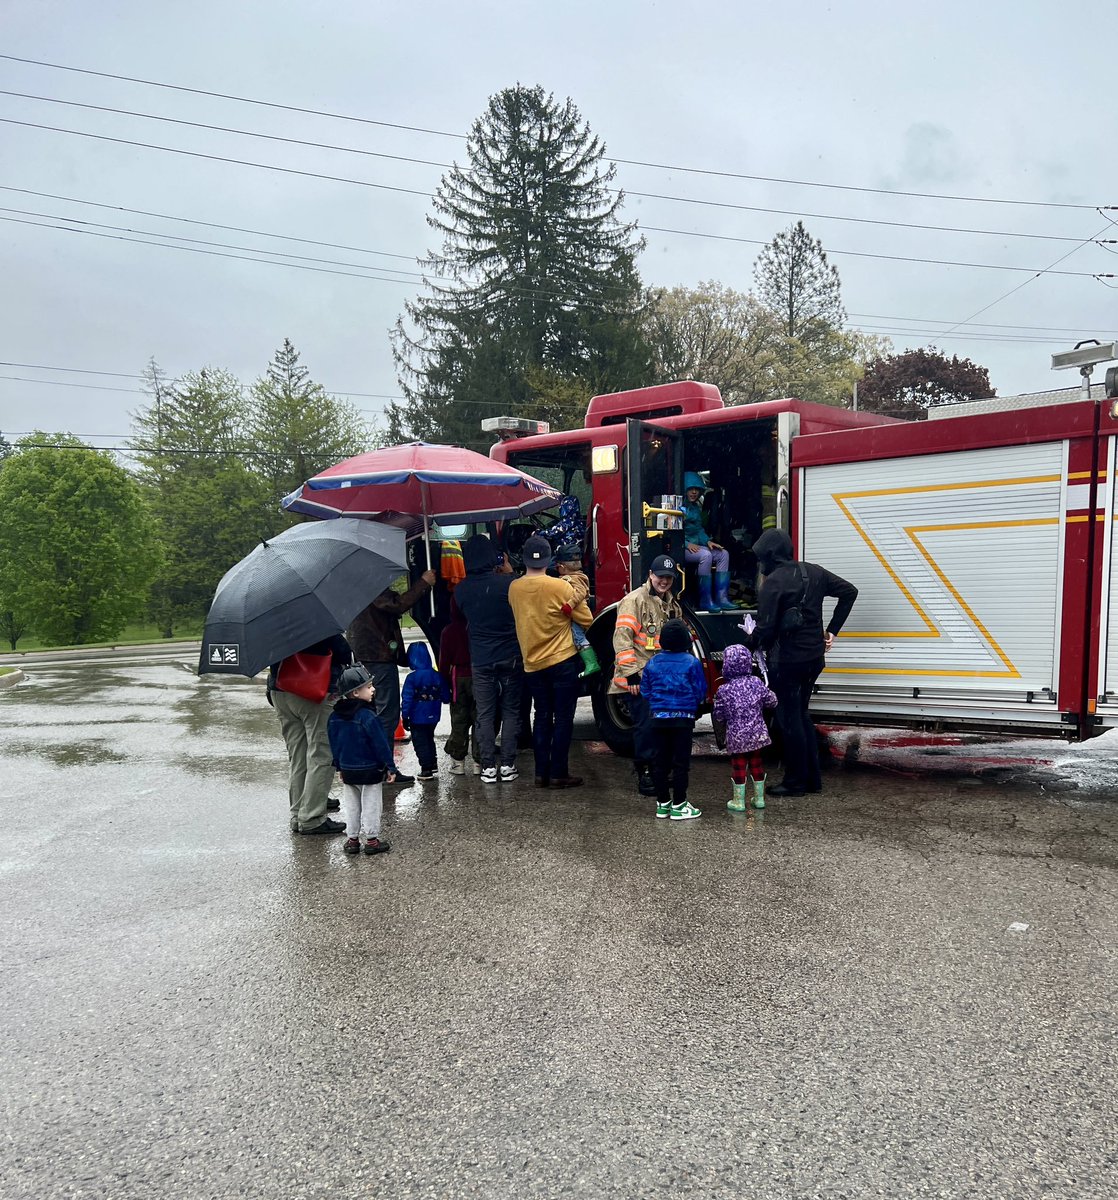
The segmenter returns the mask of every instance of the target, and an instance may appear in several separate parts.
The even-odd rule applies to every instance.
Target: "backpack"
[[[802,608],[806,595],[809,580],[805,564],[801,562],[796,564],[801,577],[801,590],[799,598],[794,605],[788,607],[782,614],[780,628],[781,633],[790,633],[800,628],[804,623],[804,616]]]

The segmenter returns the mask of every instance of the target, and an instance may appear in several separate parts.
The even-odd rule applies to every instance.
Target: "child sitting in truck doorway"
[[[701,499],[707,489],[699,473],[689,470],[684,477],[685,496],[684,521],[685,563],[696,565],[699,589],[699,610],[712,612],[736,610],[736,606],[729,599],[729,555],[725,548],[710,539],[703,525]],[[713,596],[712,591],[712,569],[713,573]]]

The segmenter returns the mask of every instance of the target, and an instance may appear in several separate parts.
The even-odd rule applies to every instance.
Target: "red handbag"
[[[300,652],[283,659],[276,673],[276,685],[278,689],[298,696],[314,703],[322,703],[329,691],[332,656]]]

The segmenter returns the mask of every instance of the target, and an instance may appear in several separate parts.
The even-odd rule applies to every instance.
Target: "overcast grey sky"
[[[933,343],[987,366],[1001,395],[1075,384],[1078,376],[1049,372],[1049,354],[1084,337],[1118,337],[1118,281],[1092,277],[1118,271],[1118,248],[1094,244],[1118,232],[1094,207],[1118,204],[1109,55],[1113,4],[945,0],[925,10],[863,0],[831,5],[601,2],[399,4],[281,0],[174,5],[156,0],[0,0],[0,54],[55,64],[52,68],[0,58],[0,361],[0,407],[0,431],[67,430],[107,444],[130,432],[129,413],[141,403],[131,376],[152,356],[172,375],[211,365],[253,380],[288,336],[317,380],[373,415],[398,391],[387,332],[418,283],[413,259],[433,245],[425,219],[442,167],[464,154],[464,135],[493,92],[520,81],[572,97],[619,165],[627,218],[638,221],[649,243],[639,266],[646,284],[671,286],[711,279],[748,291],[758,247],[800,216],[839,269],[851,325],[893,337],[895,349]],[[316,116],[58,69],[60,65],[365,119]],[[356,149],[361,155],[151,120],[151,115]],[[124,140],[345,179],[326,179],[129,145]],[[259,261],[259,250],[306,256],[302,267]],[[119,240],[169,240],[172,234],[194,251]],[[129,110],[148,117],[96,111],[73,103]],[[14,122],[101,135],[103,141]]]

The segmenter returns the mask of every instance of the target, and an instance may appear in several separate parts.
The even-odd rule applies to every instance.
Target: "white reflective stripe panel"
[[[806,468],[804,474],[803,555],[855,583],[861,591],[852,615],[829,656],[823,683],[896,686],[1001,689],[1019,696],[1028,691],[1054,690],[1064,531],[1065,442],[1056,442]]]

